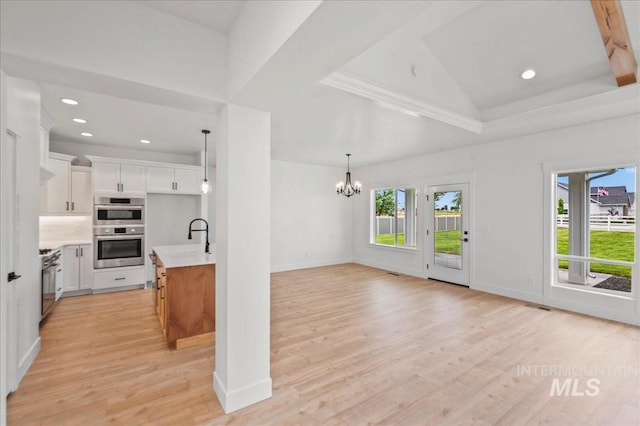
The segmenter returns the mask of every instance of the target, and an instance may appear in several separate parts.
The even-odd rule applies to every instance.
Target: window
[[[403,247],[415,247],[417,239],[416,229],[417,207],[417,192],[415,188],[388,188],[372,190],[373,216],[373,221],[371,242],[375,244]]]
[[[555,203],[553,207],[555,219],[555,268],[557,268],[557,284],[585,288],[595,291],[613,292],[630,294],[632,286],[632,274],[635,258],[636,214],[636,200],[635,194],[636,172],[635,166],[600,170],[586,170],[555,174]]]

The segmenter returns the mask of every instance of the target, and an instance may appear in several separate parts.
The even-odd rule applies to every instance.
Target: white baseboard
[[[544,304],[543,296],[535,293],[526,292],[482,283],[476,281],[470,285],[470,289],[498,295],[510,298],[538,304]]]
[[[41,339],[39,336],[34,342],[22,359],[20,361],[18,367],[18,375],[17,380],[18,386],[21,381],[29,369],[39,353],[41,348]]]
[[[367,260],[359,259],[353,259],[354,264],[355,263],[374,268],[386,270],[399,273],[406,275],[412,276],[425,279],[424,272],[425,271],[399,267],[395,265],[373,262]]]
[[[271,272],[273,273],[294,270],[325,266],[348,263],[352,262],[352,258],[335,258],[333,259],[324,259],[302,262],[288,264],[276,265],[271,265]]]
[[[264,380],[234,391],[227,390],[214,370],[213,377],[213,386],[216,394],[221,404],[223,409],[227,414],[269,398],[272,396],[272,381],[270,377]]]

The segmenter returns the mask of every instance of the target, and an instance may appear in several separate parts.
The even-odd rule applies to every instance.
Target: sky
[[[635,168],[631,167],[619,169],[615,174],[591,181],[591,187],[595,187],[626,186],[627,192],[636,192],[635,183]],[[568,183],[568,177],[559,177],[558,181],[562,183]]]

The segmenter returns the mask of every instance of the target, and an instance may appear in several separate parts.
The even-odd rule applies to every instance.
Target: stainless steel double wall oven
[[[144,198],[102,197],[94,197],[94,269],[140,265],[144,265]]]

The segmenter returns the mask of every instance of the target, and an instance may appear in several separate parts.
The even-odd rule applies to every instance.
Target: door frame
[[[420,232],[419,241],[422,245],[423,251],[423,270],[424,278],[429,279],[429,269],[427,269],[428,259],[430,252],[426,235],[426,230],[431,228],[428,205],[426,198],[429,192],[429,187],[460,184],[464,184],[468,185],[467,213],[469,222],[469,240],[468,244],[469,258],[469,278],[468,287],[471,289],[475,288],[476,242],[476,190],[476,172],[464,173],[440,176],[429,176],[423,181],[427,182],[419,188],[421,200],[418,207],[423,211],[419,215],[421,234]]]
[[[6,424],[6,396],[8,392],[7,367],[7,338],[8,332],[7,319],[7,288],[6,279],[7,275],[6,254],[7,250],[4,244],[0,244],[0,424]],[[4,153],[4,148],[7,138],[7,130],[6,126],[7,116],[7,112],[6,77],[4,72],[0,69],[0,110],[1,114],[0,121],[0,170],[5,170],[6,155]],[[0,206],[0,241],[4,241],[6,233],[5,228],[6,224],[5,203]],[[0,190],[4,184],[4,179],[1,172],[0,173]]]

